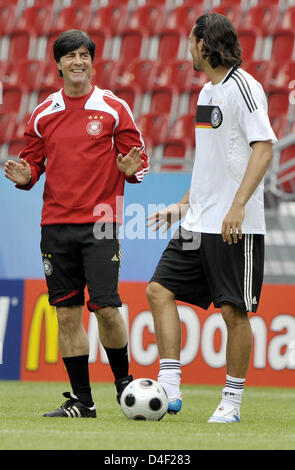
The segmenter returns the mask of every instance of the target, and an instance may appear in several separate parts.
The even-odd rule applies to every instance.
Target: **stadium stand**
[[[268,228],[266,256],[266,278],[269,282],[277,280],[279,274],[281,282],[288,281],[295,273],[290,268],[290,258],[295,262],[295,250],[290,250],[290,239],[285,239],[284,230],[293,231],[295,217],[295,0],[82,0],[0,0],[0,79],[3,91],[3,103],[0,107],[0,168],[8,158],[16,158],[24,143],[23,133],[32,108],[62,86],[52,54],[53,43],[60,32],[66,29],[75,28],[86,30],[96,43],[96,56],[93,68],[93,82],[100,87],[110,89],[127,101],[143,134],[150,157],[151,171],[188,172],[192,170],[194,150],[194,119],[198,94],[206,79],[206,75],[193,72],[189,51],[188,36],[196,17],[207,11],[215,11],[228,16],[236,26],[243,53],[243,67],[262,83],[267,96],[270,118],[279,141],[274,150],[274,158],[265,180],[266,215]]]
[[[102,30],[107,31],[110,36],[120,34],[120,31],[126,27],[127,20],[129,11],[127,5],[121,4],[122,3],[115,5],[110,5],[97,9],[94,13],[91,18],[88,26],[90,30]]]
[[[125,64],[124,62],[117,61],[120,65],[119,71],[117,74],[116,80],[123,85],[133,84],[137,84],[139,86],[142,93],[146,92],[156,83],[156,79],[160,63],[157,61],[149,59],[137,59],[137,58]]]
[[[237,28],[240,26],[242,15],[242,7],[241,3],[232,4],[231,2],[222,2],[222,4],[218,7],[212,9],[212,12],[218,13],[228,17],[235,27]]]
[[[155,114],[164,106],[165,113],[170,113],[169,126],[167,137],[171,135],[173,125],[180,115],[193,114],[198,93],[204,82],[200,77],[196,77],[191,67],[187,37],[196,17],[206,11],[215,11],[227,15],[237,27],[243,51],[244,67],[262,83],[267,93],[271,119],[281,137],[291,128],[288,111],[288,86],[294,74],[294,27],[295,7],[292,1],[284,0],[261,1],[257,0],[196,1],[188,0],[127,0],[123,1],[109,0],[63,0],[58,2],[54,0],[2,0],[0,14],[1,47],[0,52],[0,73],[7,102],[4,111],[21,112],[20,119],[30,111],[35,99],[42,99],[46,93],[59,88],[61,84],[51,52],[54,41],[60,32],[73,27],[87,30],[97,44],[97,50],[92,81],[102,87],[112,89],[128,100],[138,119],[143,114]],[[1,149],[1,159],[5,160],[5,150]],[[24,99],[20,99],[20,89],[24,94]]]

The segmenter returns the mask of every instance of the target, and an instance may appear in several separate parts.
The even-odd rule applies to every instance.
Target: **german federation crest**
[[[90,119],[86,126],[87,133],[93,136],[96,136],[101,133],[101,132],[103,128],[102,122],[96,119],[91,119],[91,117],[88,119]]]
[[[214,107],[211,114],[211,125],[213,128],[217,128],[221,125],[222,121],[222,115],[221,111],[219,107]]]
[[[49,259],[45,258],[43,258],[43,262],[44,272],[46,276],[50,276],[51,275],[53,271],[53,267],[51,261]]]

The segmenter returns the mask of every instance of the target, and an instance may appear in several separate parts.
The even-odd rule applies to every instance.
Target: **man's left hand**
[[[244,219],[245,213],[245,206],[237,204],[233,204],[223,221],[222,228],[222,235],[223,241],[228,243],[230,245],[232,244],[232,240],[236,244],[238,241],[238,239],[242,239],[242,223]]]
[[[127,176],[132,176],[139,170],[142,165],[142,153],[141,149],[137,147],[133,147],[128,154],[124,156],[120,153],[117,157],[117,163],[119,170]]]

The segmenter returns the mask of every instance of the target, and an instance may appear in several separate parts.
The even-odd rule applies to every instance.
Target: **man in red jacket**
[[[118,292],[118,283],[121,254],[117,228],[122,221],[122,203],[125,181],[139,184],[148,170],[148,160],[140,132],[137,128],[131,111],[126,102],[118,98],[110,91],[93,86],[90,79],[96,46],[86,33],[76,30],[70,30],[61,34],[54,43],[54,57],[65,86],[36,107],[32,114],[25,133],[26,146],[19,156],[20,162],[9,160],[5,166],[5,174],[19,189],[30,190],[42,174],[46,172],[41,225],[41,249],[49,296],[49,303],[56,307],[59,329],[59,344],[62,357],[74,392],[65,392],[66,402],[59,408],[44,415],[50,417],[96,417],[96,408],[92,398],[88,367],[89,351],[88,338],[82,323],[82,310],[84,302],[84,291],[86,284],[89,292],[88,310],[95,312],[98,322],[100,339],[106,351],[115,380],[118,402],[124,388],[131,380],[127,349],[128,337],[124,321],[118,309],[122,305]]]

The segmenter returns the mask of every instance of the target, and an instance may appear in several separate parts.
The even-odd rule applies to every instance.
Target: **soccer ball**
[[[121,407],[123,412],[128,419],[139,420],[148,420],[157,421],[161,420],[166,413],[168,408],[168,397],[162,386],[157,382],[148,378],[140,378],[132,381],[128,385],[124,390],[121,396]]]

